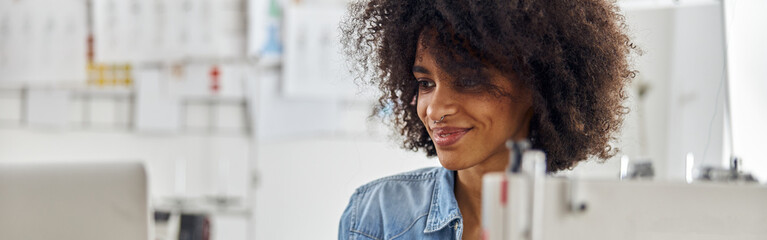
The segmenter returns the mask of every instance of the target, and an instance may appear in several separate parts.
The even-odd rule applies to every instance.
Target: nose
[[[432,124],[434,121],[443,122],[449,121],[451,115],[455,115],[458,111],[459,106],[458,105],[457,93],[456,93],[446,86],[441,86],[438,84],[432,93],[430,98],[428,100],[426,112],[427,118]]]

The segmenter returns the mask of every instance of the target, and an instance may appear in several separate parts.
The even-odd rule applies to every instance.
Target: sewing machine
[[[483,179],[483,207],[482,214],[483,240],[541,240],[567,239],[576,240],[655,239],[694,240],[709,239],[767,239],[767,187],[749,179],[746,174],[711,169],[700,171],[696,179],[690,183],[648,181],[641,178],[628,178],[612,180],[589,180],[546,176],[546,157],[543,152],[527,148],[525,143],[509,143],[511,152],[509,172],[487,174]]]

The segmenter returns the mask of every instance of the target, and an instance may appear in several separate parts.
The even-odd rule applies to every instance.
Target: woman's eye
[[[420,89],[430,89],[434,87],[434,82],[426,80],[418,80],[418,85]]]

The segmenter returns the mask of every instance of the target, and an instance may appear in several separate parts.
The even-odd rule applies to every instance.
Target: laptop
[[[0,164],[0,239],[46,240],[51,239],[96,240],[128,240],[149,239],[150,214],[146,172],[143,164],[138,162],[125,162],[123,163],[60,163],[52,164],[30,163]]]

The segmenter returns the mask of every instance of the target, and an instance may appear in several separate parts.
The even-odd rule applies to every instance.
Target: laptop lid
[[[129,163],[88,163],[44,164],[36,163],[0,164],[0,239],[20,239],[31,240],[54,239],[100,240],[106,239],[119,240],[149,239],[149,216],[147,182],[147,175],[143,164],[136,162]]]

